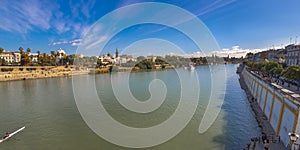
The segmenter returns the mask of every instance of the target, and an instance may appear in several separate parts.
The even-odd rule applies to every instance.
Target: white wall
[[[244,78],[247,80],[246,83],[249,88],[253,94],[257,98],[259,106],[263,109],[265,101],[266,99],[266,105],[265,110],[264,112],[267,117],[269,117],[271,108],[272,106],[272,100],[275,95],[274,101],[273,108],[271,116],[270,123],[273,128],[276,132],[281,111],[282,103],[282,99],[283,95],[279,92],[275,91],[271,86],[263,82],[248,72],[244,70],[243,75],[247,77]],[[282,121],[280,125],[279,131],[279,135],[284,144],[286,145],[290,142],[289,138],[288,133],[293,131],[293,129],[295,121],[297,121],[296,132],[300,134],[300,116],[295,120],[296,115],[293,113],[299,109],[298,106],[293,103],[293,102],[286,98],[285,97],[283,102],[285,105],[282,116]],[[258,89],[256,92],[256,86],[253,86],[252,79],[253,79],[257,80],[255,81],[260,83],[265,87],[262,87],[259,83],[258,87]],[[265,89],[270,89],[265,100],[265,98],[267,90]],[[262,93],[260,97],[260,95],[262,89]]]
[[[271,109],[272,103],[272,99],[273,97],[271,93],[269,92],[268,91],[266,102],[265,113],[267,117],[269,117]]]
[[[280,115],[281,106],[282,104],[280,100],[275,97],[274,102],[273,109],[270,122],[272,126],[276,131],[278,123],[278,122]]]
[[[284,111],[282,120],[280,130],[279,136],[280,134],[281,138],[281,139],[284,143],[286,145],[288,144],[290,140],[288,134],[290,132],[292,132],[293,126],[295,119],[294,120],[295,116],[294,115],[289,109],[285,108]]]

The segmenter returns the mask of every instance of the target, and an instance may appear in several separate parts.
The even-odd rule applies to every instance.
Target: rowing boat
[[[9,136],[3,139],[0,139],[0,143],[4,142],[5,141],[13,136],[19,132],[25,129],[25,126],[17,130],[10,134],[9,135]]]

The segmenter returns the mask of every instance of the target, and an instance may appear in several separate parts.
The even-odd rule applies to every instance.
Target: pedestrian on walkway
[[[265,133],[263,132],[262,139],[263,145],[267,139],[267,137]]]
[[[267,139],[264,144],[264,149],[267,150],[268,150],[270,145],[270,141]]]

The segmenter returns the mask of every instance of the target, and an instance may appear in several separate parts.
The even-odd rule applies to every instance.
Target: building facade
[[[289,45],[285,47],[286,49],[287,54],[286,55],[285,61],[288,66],[292,65],[296,65],[300,66],[300,45],[296,45],[292,44],[290,45]]]
[[[19,63],[21,60],[21,54],[18,52],[2,52],[0,55],[0,59],[3,59],[5,62],[10,63]]]
[[[39,57],[38,53],[29,53],[29,55],[28,55],[30,58],[32,63],[37,63],[38,61],[38,57]]]
[[[21,61],[21,53],[17,52],[14,52],[14,62],[16,63],[20,63]]]
[[[63,65],[62,59],[65,57],[66,57],[67,53],[66,55],[66,52],[61,48],[57,50],[56,53],[56,64],[59,65]]]

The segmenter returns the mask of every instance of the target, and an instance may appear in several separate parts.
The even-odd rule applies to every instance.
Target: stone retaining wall
[[[276,135],[281,137],[281,141],[287,146],[290,142],[288,134],[290,132],[295,132],[299,133],[300,129],[299,106],[299,99],[292,96],[294,92],[292,91],[288,91],[282,87],[270,82],[266,79],[262,78],[255,73],[246,68],[241,71],[241,75],[243,78],[248,89],[255,101],[261,109],[266,117],[267,121],[269,122],[271,126],[274,130]]]

